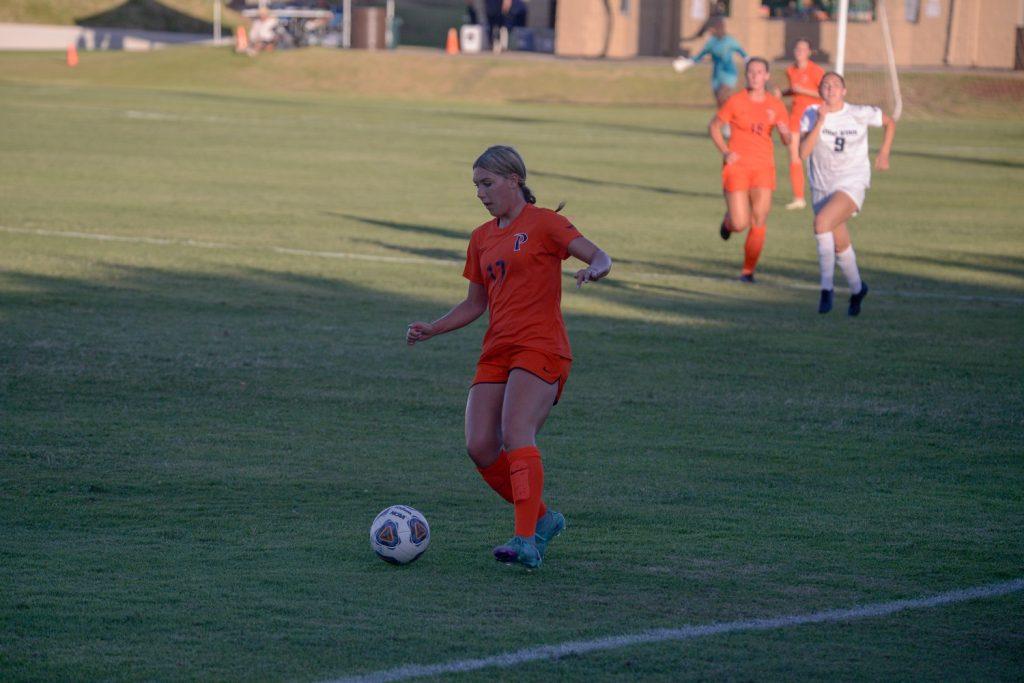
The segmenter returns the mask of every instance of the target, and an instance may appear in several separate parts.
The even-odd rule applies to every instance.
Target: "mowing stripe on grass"
[[[114,235],[89,232],[20,228],[0,226],[0,232],[102,241],[240,251],[268,251],[279,254],[325,258],[356,260],[385,263],[405,264],[462,265],[463,261],[443,258],[394,256],[348,252],[323,251],[271,246],[252,246],[185,239]],[[918,292],[871,289],[876,297],[880,294],[907,298],[990,302],[997,303],[1024,304],[1024,297],[983,295],[967,295],[944,292]],[[659,280],[684,278],[717,282],[735,282],[735,278],[729,278],[701,275],[682,275],[628,270],[628,275],[643,280]],[[792,289],[804,291],[818,291],[818,284],[777,281],[766,286],[782,289]]]
[[[947,592],[926,597],[873,604],[845,609],[829,610],[806,614],[688,626],[675,629],[659,629],[631,635],[613,636],[585,641],[573,641],[555,645],[533,647],[485,658],[460,660],[432,665],[409,665],[352,677],[334,679],[329,683],[379,683],[446,674],[471,672],[487,668],[505,668],[540,660],[552,660],[571,655],[583,655],[588,653],[663,642],[684,640],[733,632],[772,630],[810,624],[843,622],[860,619],[888,616],[905,610],[933,608],[973,600],[1003,596],[1024,590],[1024,577],[1009,581]]]

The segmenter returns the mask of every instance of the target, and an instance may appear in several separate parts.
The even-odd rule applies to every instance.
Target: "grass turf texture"
[[[381,93],[314,94],[316,61],[233,60],[223,53],[184,50],[145,55],[89,55],[79,72],[52,68],[53,55],[1,55],[0,256],[0,586],[0,670],[6,678],[318,679],[394,666],[490,655],[527,646],[683,625],[797,613],[909,597],[1018,577],[1022,571],[1024,242],[1019,232],[1024,174],[1024,126],[1017,107],[986,99],[954,119],[920,106],[900,128],[891,173],[879,174],[852,232],[870,294],[861,319],[817,315],[816,262],[808,212],[786,212],[784,160],[758,286],[736,283],[742,246],[716,237],[721,211],[717,158],[704,134],[706,83],[624,65],[488,59],[453,61],[463,92],[437,80],[394,98],[393,82],[442,70],[426,55],[351,55],[351,68],[376,73]],[[469,163],[495,141],[517,144],[531,167],[531,186],[546,206],[567,197],[574,222],[617,260],[611,280],[564,293],[564,309],[577,358],[566,394],[542,434],[549,500],[570,518],[542,570],[530,575],[496,566],[488,551],[511,533],[511,511],[487,490],[463,453],[461,416],[483,323],[410,350],[402,342],[406,322],[440,315],[466,291],[460,272],[468,231],[486,218],[473,196]],[[656,678],[1016,678],[1024,665],[1024,603],[1019,595],[882,619],[648,646],[525,666],[515,674],[534,680],[640,675]],[[416,565],[398,570],[377,560],[368,547],[367,526],[381,508],[401,501],[423,510],[432,525],[433,547]],[[516,99],[574,98],[578,72],[606,86],[575,104],[486,103],[495,72],[538,87],[515,89]],[[281,253],[275,247],[442,261],[391,263]],[[225,85],[269,64],[280,70],[261,92]],[[152,241],[102,241],[11,231],[76,231]],[[940,91],[960,80],[932,74],[920,83]],[[692,108],[623,105],[620,98]]]

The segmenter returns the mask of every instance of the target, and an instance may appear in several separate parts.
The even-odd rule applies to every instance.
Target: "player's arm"
[[[726,123],[716,114],[709,123],[708,131],[714,145],[722,155],[725,164],[731,164],[738,160],[739,156],[737,153],[730,151],[722,133],[722,128]]]
[[[788,147],[791,143],[793,134],[790,130],[787,123],[780,121],[775,125],[783,144]]]
[[[425,341],[432,337],[461,328],[471,323],[481,316],[487,308],[487,292],[484,286],[470,281],[466,298],[442,317],[430,323],[422,322],[412,322],[407,329],[407,343],[411,346],[418,342]]]
[[[696,63],[700,62],[706,55],[711,54],[707,43],[703,47],[692,59],[693,62]]]
[[[819,92],[811,89],[791,84],[790,88],[783,93],[787,95],[803,95],[816,98],[820,97]]]
[[[567,247],[569,254],[588,264],[588,268],[579,270],[575,275],[576,282],[578,287],[587,282],[599,280],[607,276],[611,269],[612,262],[608,254],[587,239],[581,236],[572,240]]]
[[[883,113],[883,123],[884,133],[883,142],[875,161],[875,168],[879,170],[889,170],[889,158],[896,129],[896,121],[889,116]]]
[[[800,160],[805,161],[810,155],[818,141],[822,129],[824,124],[825,117],[822,111],[819,109],[816,116],[815,124],[811,130],[802,134],[799,150]]]

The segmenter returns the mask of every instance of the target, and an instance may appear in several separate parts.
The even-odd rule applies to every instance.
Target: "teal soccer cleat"
[[[559,512],[549,510],[538,520],[534,539],[537,550],[542,557],[544,556],[548,543],[566,528],[566,521],[564,516]]]
[[[530,570],[538,568],[543,560],[537,548],[532,541],[519,536],[514,536],[506,543],[494,548],[493,553],[496,560],[508,564],[518,564]]]

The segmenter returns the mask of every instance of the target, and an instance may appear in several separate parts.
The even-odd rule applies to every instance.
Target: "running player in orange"
[[[794,63],[785,69],[790,87],[780,95],[792,97],[789,121],[790,130],[794,133],[789,148],[789,172],[793,196],[793,200],[785,206],[787,210],[803,209],[807,206],[805,198],[804,171],[799,151],[799,140],[796,134],[800,129],[800,122],[804,112],[810,105],[820,105],[822,101],[818,93],[820,84],[825,70],[810,60],[813,50],[809,40],[802,38],[796,41],[793,49]]]
[[[709,123],[709,135],[723,157],[722,180],[727,209],[719,231],[723,240],[728,240],[733,232],[748,230],[741,281],[754,283],[754,272],[765,241],[766,224],[776,183],[773,145],[771,135],[773,128],[777,128],[784,144],[789,145],[792,137],[787,122],[788,116],[782,101],[765,91],[770,74],[767,60],[753,56],[746,65],[746,89],[730,97]],[[722,127],[731,125],[732,134],[728,144],[723,138]]]
[[[412,345],[468,325],[489,309],[490,319],[466,406],[465,423],[467,451],[485,482],[514,507],[514,537],[493,550],[496,560],[533,569],[540,565],[549,541],[566,527],[563,514],[548,509],[542,499],[544,474],[535,438],[562,392],[570,371],[572,356],[560,306],[562,261],[572,255],[589,265],[575,273],[576,286],[605,277],[613,265],[607,254],[581,235],[571,222],[553,210],[535,207],[535,197],[526,185],[526,166],[516,150],[505,145],[488,148],[473,164],[473,178],[478,198],[494,218],[476,228],[470,238],[463,275],[469,282],[466,299],[434,322],[412,322],[407,329],[407,344]]]

